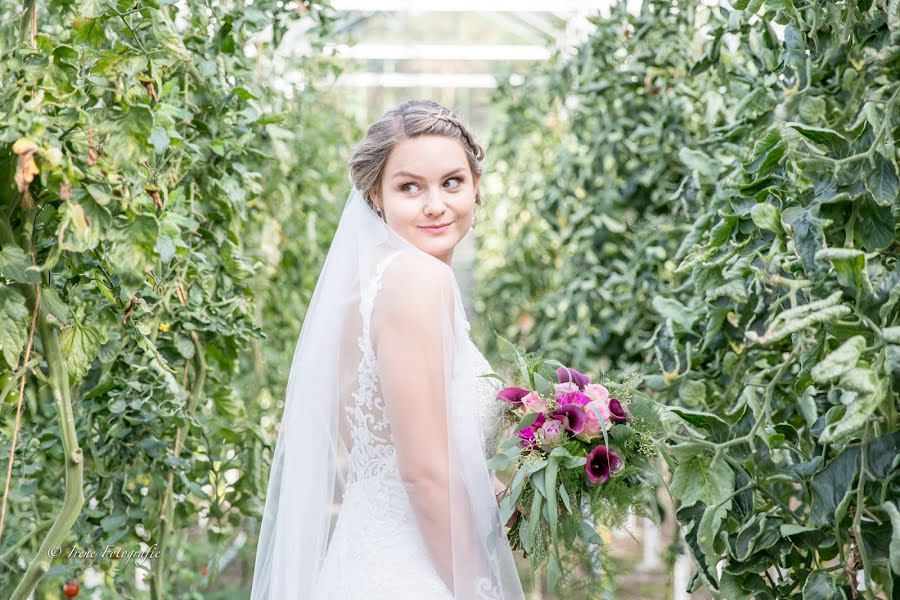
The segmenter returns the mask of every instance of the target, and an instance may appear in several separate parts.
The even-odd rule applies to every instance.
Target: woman
[[[474,226],[483,151],[457,116],[431,100],[411,100],[390,111],[370,127],[349,162],[353,187],[314,292],[295,353],[271,471],[250,600],[375,600],[524,599],[494,494],[497,481],[486,467],[486,458],[493,454],[499,433],[497,386],[478,376],[493,370],[468,337],[469,328],[451,263],[455,247]]]

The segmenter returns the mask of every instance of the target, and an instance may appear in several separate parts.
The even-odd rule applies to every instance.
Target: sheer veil
[[[251,600],[314,600],[312,590],[326,554],[330,536],[338,516],[346,482],[346,447],[340,408],[357,383],[346,375],[348,365],[358,365],[362,349],[355,343],[360,332],[359,313],[360,300],[376,272],[386,267],[388,257],[416,255],[419,262],[435,261],[431,269],[447,268],[450,292],[443,295],[441,332],[442,370],[432,385],[446,416],[445,448],[399,448],[397,454],[430,451],[447,457],[446,484],[449,502],[449,539],[445,539],[452,573],[453,598],[465,600],[524,599],[513,556],[504,532],[480,438],[479,412],[472,373],[471,353],[467,352],[469,325],[452,268],[400,236],[381,219],[354,186],[345,204],[342,216],[315,287],[295,350],[286,391],[284,411],[274,450],[254,569]],[[435,567],[440,559],[430,558]],[[385,398],[389,410],[392,398]]]

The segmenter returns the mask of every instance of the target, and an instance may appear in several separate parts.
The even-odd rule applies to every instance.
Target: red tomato
[[[79,594],[80,589],[78,584],[75,580],[71,580],[63,586],[63,594],[69,598],[73,598]]]

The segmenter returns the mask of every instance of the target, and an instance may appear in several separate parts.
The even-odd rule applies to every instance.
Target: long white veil
[[[359,316],[360,290],[364,290],[385,257],[399,251],[424,256],[453,272],[449,266],[411,243],[387,226],[354,186],[346,202],[342,216],[315,287],[294,354],[286,392],[284,410],[273,457],[255,563],[251,600],[312,600],[312,589],[324,561],[330,536],[342,505],[345,483],[347,448],[343,442],[341,408],[357,383],[345,368],[359,363],[360,349],[355,342],[360,330]],[[478,400],[474,392],[470,354],[464,351],[469,328],[455,276],[451,276],[452,297],[445,300],[443,328],[443,381],[434,381],[434,388],[446,412],[447,485],[449,500],[450,539],[444,541],[451,552],[453,597],[460,600],[524,599],[513,556],[503,529],[480,438]]]

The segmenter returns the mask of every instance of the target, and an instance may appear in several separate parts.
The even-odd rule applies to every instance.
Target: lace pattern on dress
[[[475,388],[478,400],[482,433],[482,445],[486,458],[489,459],[495,454],[503,433],[504,419],[506,411],[504,403],[496,398],[502,387],[502,383],[498,379],[478,376],[494,372],[493,368],[477,347],[470,340],[469,344],[474,356],[474,363]]]
[[[393,258],[399,255],[399,251],[390,255],[377,265],[374,275],[361,296],[359,308],[362,320],[362,330],[357,342],[362,354],[358,370],[358,388],[352,395],[354,403],[345,407],[353,445],[348,457],[348,467],[347,484],[378,476],[383,473],[396,472],[396,457],[394,441],[384,401],[376,392],[378,380],[376,358],[370,335],[372,313],[376,294],[380,290],[384,271]]]

